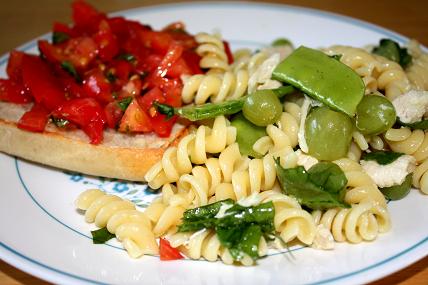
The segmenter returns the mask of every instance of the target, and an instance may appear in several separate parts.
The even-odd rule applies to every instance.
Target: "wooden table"
[[[410,0],[403,1],[393,0],[382,0],[374,1],[366,0],[352,1],[330,0],[318,1],[300,0],[285,0],[272,2],[289,4],[310,7],[342,14],[371,22],[400,33],[408,37],[417,39],[426,46],[428,46],[428,5],[426,1]],[[70,22],[70,1],[61,0],[41,0],[35,1],[14,0],[10,1],[0,1],[0,55],[25,42],[50,30],[53,21]],[[373,283],[373,285],[402,284],[412,285],[417,284],[428,284],[428,257],[425,258],[398,272]],[[5,263],[0,260],[0,284],[6,285],[19,284],[48,284],[48,283],[23,272]],[[132,8],[141,6],[176,2],[178,1],[157,0],[142,1],[130,0],[125,1],[105,0],[101,1],[87,0],[101,10],[109,12]]]

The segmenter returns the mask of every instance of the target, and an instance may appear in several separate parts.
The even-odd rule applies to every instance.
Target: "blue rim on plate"
[[[157,11],[187,9],[191,7],[201,7],[205,8],[216,7],[230,8],[245,4],[245,9],[265,9],[293,11],[304,14],[320,16],[324,18],[335,20],[380,33],[401,43],[405,43],[408,39],[401,35],[381,27],[364,21],[330,12],[322,11],[310,8],[298,7],[289,5],[265,3],[231,2],[210,2],[206,3],[202,2],[193,2],[189,3],[165,4],[161,5],[144,7],[120,11],[111,14],[114,15],[122,15],[131,16],[137,14],[151,13]],[[364,273],[384,265],[415,250],[421,246],[428,242],[428,236],[415,244],[405,249],[400,252],[381,261],[349,273],[319,281],[311,284],[324,284],[341,280]],[[94,284],[107,284],[80,276],[49,266],[29,257],[15,249],[0,241],[0,247],[12,254],[30,263],[48,271],[54,272],[67,278],[71,278],[75,281],[81,281]],[[65,224],[55,217],[40,205],[40,203],[35,199],[26,185],[20,173],[18,159],[15,158],[15,169],[20,182],[23,188],[35,204],[55,221],[79,235],[91,239],[91,237],[80,232]],[[19,47],[18,50],[27,51],[37,46],[37,39],[49,39],[51,34],[48,33]],[[232,39],[230,42],[240,44],[262,45],[262,43],[251,41],[237,41]],[[5,64],[9,58],[7,54],[0,57],[0,65]],[[45,275],[40,277],[50,281],[59,281],[55,278],[50,278]],[[24,267],[9,261],[10,263],[25,271]],[[110,245],[115,248],[123,250],[122,248]],[[424,46],[423,50],[428,50]]]

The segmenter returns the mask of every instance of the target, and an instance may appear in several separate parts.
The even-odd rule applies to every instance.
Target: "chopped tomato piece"
[[[115,78],[125,82],[128,80],[131,74],[134,70],[134,66],[129,62],[125,60],[113,60],[111,64],[109,70],[106,72],[110,72]]]
[[[96,57],[98,52],[98,47],[94,40],[90,37],[76,37],[78,38],[73,38],[68,41],[65,47],[63,52],[65,56],[65,58],[71,62],[75,68],[80,69],[84,69],[88,67]]]
[[[105,111],[106,119],[108,127],[112,129],[116,129],[119,125],[119,123],[124,113],[124,112],[120,106],[119,106],[118,102],[114,101],[115,102],[111,102],[105,106],[104,111]]]
[[[24,57],[24,53],[19,51],[15,50],[10,53],[8,62],[6,70],[7,74],[9,77],[11,79],[18,82],[21,82],[22,78],[22,62]]]
[[[72,19],[75,24],[75,28],[80,32],[84,32],[86,31],[90,34],[96,31],[98,24],[102,19],[106,18],[105,14],[99,12],[93,7],[84,1],[78,0],[72,3]]]
[[[227,41],[223,41],[224,46],[226,55],[227,55],[229,65],[230,64],[232,64],[234,60],[233,57],[233,55],[231,51],[229,43]]]
[[[173,248],[170,244],[169,241],[163,238],[160,238],[160,244],[159,248],[160,252],[160,259],[164,261],[169,260],[176,260],[185,258],[183,256],[177,248]]]
[[[119,98],[130,97],[134,97],[138,95],[140,95],[142,87],[142,82],[138,75],[136,75],[132,77],[131,78],[122,88],[119,95]]]
[[[174,43],[172,44],[171,44],[167,52],[158,66],[154,73],[155,76],[161,77],[165,77],[168,72],[174,64],[178,61],[181,56],[183,51],[183,47],[178,44]]]
[[[191,74],[201,74],[203,73],[200,67],[199,63],[201,59],[201,58],[195,51],[191,50],[187,50],[183,51],[182,57],[186,62],[188,66],[191,70],[192,71]]]
[[[34,97],[36,102],[41,104],[49,111],[53,110],[65,101],[65,95],[55,76],[54,76],[46,63],[38,57],[29,55],[25,55],[23,59],[22,67],[23,83],[31,92]]]
[[[93,38],[96,43],[98,47],[98,54],[101,60],[108,61],[112,59],[117,55],[119,51],[119,47],[116,36],[112,32],[111,28],[106,20],[102,20],[99,25],[99,31],[95,34]]]
[[[13,81],[10,79],[0,79],[0,100],[17,104],[24,104],[32,102],[32,98],[29,94],[28,90],[22,85]]]
[[[174,107],[179,107],[182,105],[181,94],[182,88],[182,84],[180,80],[178,79],[170,79],[162,86],[162,90],[164,93],[166,98],[165,103]]]
[[[93,98],[76,98],[68,101],[58,107],[52,114],[55,118],[65,119],[77,125],[88,135],[90,139],[92,144],[97,144],[101,142],[103,138],[103,129],[106,122],[106,119],[104,111],[99,103]]]
[[[68,25],[62,23],[56,22],[54,22],[53,27],[53,32],[58,32],[66,34],[69,36],[73,36],[72,31]]]
[[[170,134],[172,130],[172,128],[177,119],[177,116],[173,116],[172,118],[167,118],[167,116],[159,113],[155,113],[157,114],[153,117],[150,117],[151,124],[154,131],[159,137],[169,137]]]
[[[133,100],[129,105],[126,110],[121,120],[119,128],[119,132],[148,132],[152,131],[150,120],[147,114],[143,110],[136,99]]]
[[[165,101],[165,97],[164,97],[162,92],[159,88],[155,87],[150,90],[142,96],[138,97],[137,98],[139,104],[143,109],[144,110],[148,111],[153,106],[153,102],[158,101],[156,102],[164,103]]]
[[[34,132],[43,132],[47,123],[49,117],[49,113],[43,106],[38,104],[34,104],[33,107],[22,116],[17,124],[18,128]]]
[[[154,52],[163,55],[166,53],[173,42],[173,38],[172,36],[165,32],[159,32],[148,30],[145,30],[141,31],[141,40],[144,46],[154,50]]]
[[[111,86],[107,79],[104,75],[102,71],[96,68],[88,72],[86,76],[83,81],[83,87],[87,95],[91,97],[95,98],[104,104],[114,101],[112,94]]]
[[[38,46],[39,50],[46,60],[51,63],[60,63],[65,60],[65,57],[63,56],[62,49],[60,46],[56,46],[49,43],[48,41],[44,40],[39,40],[38,42]]]
[[[172,78],[180,78],[181,75],[192,75],[193,73],[192,69],[188,66],[186,62],[183,58],[179,58],[171,67],[168,71],[166,75],[167,77]]]

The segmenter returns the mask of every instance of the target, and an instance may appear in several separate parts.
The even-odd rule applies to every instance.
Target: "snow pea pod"
[[[207,119],[214,118],[221,115],[231,115],[239,112],[242,110],[245,100],[252,94],[249,94],[238,99],[234,100],[225,101],[220,103],[208,103],[200,105],[195,106],[191,105],[178,108],[174,108],[168,105],[155,102],[154,101],[154,105],[159,112],[168,116],[168,117],[172,117],[174,115],[187,119],[191,121],[197,121]],[[280,98],[295,91],[294,87],[290,86],[283,86],[276,89],[272,89],[278,98]]]
[[[298,48],[275,68],[272,75],[274,79],[290,84],[301,90],[308,95],[328,106],[334,110],[342,112],[351,117],[355,114],[357,106],[363,97],[365,89],[365,85],[359,75],[350,68],[336,59],[332,58],[320,51],[302,46]]]

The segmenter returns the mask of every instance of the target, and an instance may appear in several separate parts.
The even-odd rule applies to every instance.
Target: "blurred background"
[[[247,1],[251,2],[265,2],[280,3],[308,7],[328,11],[350,16],[373,23],[400,33],[408,37],[417,39],[426,46],[428,46],[428,2],[424,0],[408,0],[404,1],[390,0],[379,0],[375,1],[365,0],[354,1],[328,0],[317,1],[313,0],[273,0],[269,1]],[[0,0],[0,54],[3,54],[35,37],[43,34],[49,31],[54,21],[69,23],[71,21],[70,8],[71,0],[39,0],[35,1],[21,0],[10,1]],[[182,2],[183,1],[151,0],[146,1],[138,0],[86,0],[100,10],[106,12],[110,12],[151,5]]]

